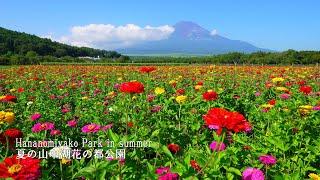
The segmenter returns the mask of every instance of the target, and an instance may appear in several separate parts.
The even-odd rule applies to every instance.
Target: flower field
[[[0,178],[27,179],[159,179],[163,180],[188,179],[236,179],[253,180],[274,179],[285,180],[298,179],[320,179],[320,70],[318,66],[218,66],[212,65],[190,66],[57,66],[25,66],[0,69]]]

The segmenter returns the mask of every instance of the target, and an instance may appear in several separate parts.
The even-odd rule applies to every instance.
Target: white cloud
[[[140,27],[136,25],[132,24],[128,24],[123,26],[116,26],[109,24],[90,24],[83,26],[76,26],[72,27],[69,35],[64,36],[55,39],[50,36],[51,39],[60,41],[61,42],[77,46],[83,46],[96,48],[109,49],[113,49],[125,47],[129,46],[138,42],[149,41],[153,41],[165,39],[173,32],[174,32],[174,28],[168,25],[166,25],[155,27],[150,26]]]
[[[213,36],[218,35],[218,31],[219,30],[215,29],[213,30],[212,30],[210,34]]]

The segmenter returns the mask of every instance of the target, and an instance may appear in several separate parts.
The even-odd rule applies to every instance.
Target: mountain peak
[[[175,30],[171,36],[170,38],[177,39],[199,40],[210,39],[211,37],[210,32],[199,25],[193,22],[189,21],[181,21],[172,26],[176,29]]]
[[[243,41],[232,40],[216,34],[212,35],[210,31],[202,27],[196,23],[189,21],[181,21],[173,25],[174,31],[167,39],[156,41],[151,41],[138,44],[132,46],[124,49],[119,49],[119,52],[126,54],[136,55],[143,54],[194,54],[192,55],[199,54],[203,55],[212,54],[219,54],[231,52],[248,52],[265,51],[265,50],[254,46],[250,44]]]

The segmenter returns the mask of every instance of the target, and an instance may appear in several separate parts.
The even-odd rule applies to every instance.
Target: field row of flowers
[[[143,67],[129,66],[68,66],[28,66],[0,69],[0,178],[27,179],[163,179],[237,179],[252,180],[275,179],[320,179],[320,72],[318,67],[270,66],[152,66]],[[54,146],[48,147],[51,142],[55,142]]]

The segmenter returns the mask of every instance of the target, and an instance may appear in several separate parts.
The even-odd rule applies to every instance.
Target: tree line
[[[234,52],[225,54],[205,56],[185,57],[173,57],[175,56],[167,57],[163,56],[159,57],[152,57],[142,56],[130,57],[131,62],[140,63],[166,63],[170,62],[175,63],[202,63],[225,64],[235,64],[233,63],[241,64],[239,63],[248,64],[313,64],[320,63],[320,51],[302,51],[289,50],[282,52],[256,52],[248,54],[244,53]]]
[[[109,51],[96,49],[92,48],[82,47],[77,47],[64,44],[52,41],[46,38],[41,38],[37,36],[25,33],[10,30],[0,27],[0,53],[2,65],[5,62],[12,64],[30,64],[39,62],[43,60],[46,61],[56,60],[60,61],[60,58],[64,59],[68,59],[75,58],[74,61],[83,61],[76,57],[97,57],[115,59],[120,58],[122,55],[115,51]]]

